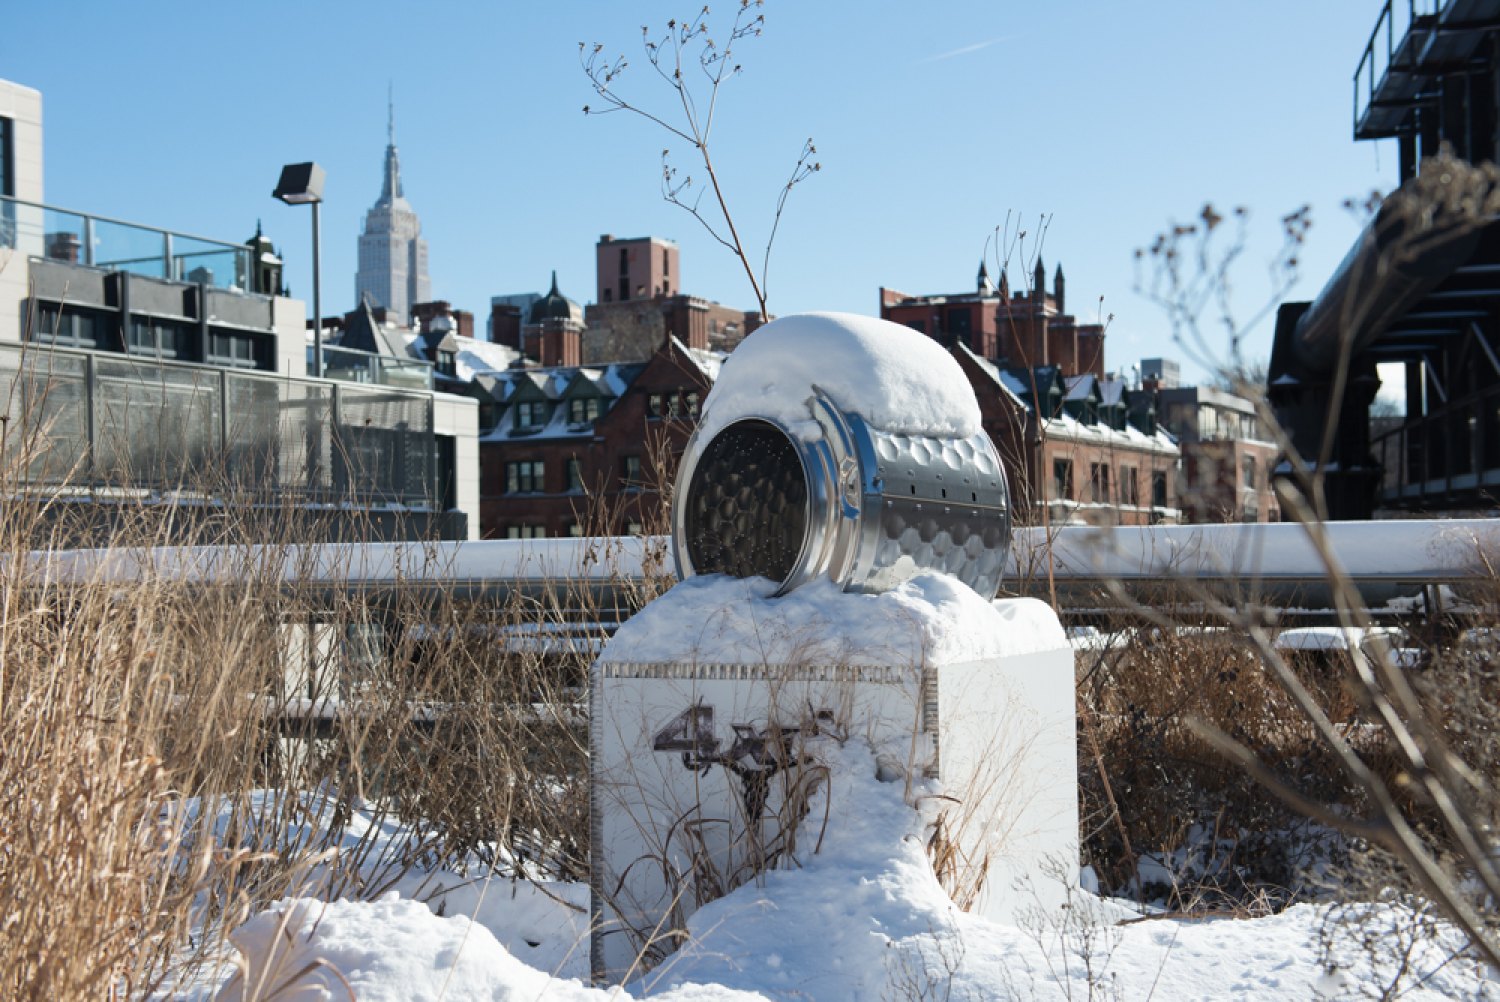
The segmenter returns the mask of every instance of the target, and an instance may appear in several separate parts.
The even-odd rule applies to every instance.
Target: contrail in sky
[[[993,38],[919,60],[916,65],[920,65],[949,59],[982,50],[1005,40],[1011,36],[998,36]]]

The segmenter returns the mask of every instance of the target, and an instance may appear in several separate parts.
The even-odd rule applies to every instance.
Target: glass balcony
[[[0,196],[0,248],[9,248],[33,256],[177,281],[200,282],[219,289],[244,290],[250,266],[250,251],[247,246],[208,239]]]

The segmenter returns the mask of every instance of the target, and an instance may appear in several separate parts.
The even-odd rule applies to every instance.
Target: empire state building
[[[426,241],[422,239],[420,221],[403,194],[395,136],[393,105],[389,114],[388,135],[381,195],[366,215],[358,246],[358,265],[356,277],[356,302],[364,302],[367,297],[376,305],[385,307],[392,319],[409,324],[413,305],[431,300]]]

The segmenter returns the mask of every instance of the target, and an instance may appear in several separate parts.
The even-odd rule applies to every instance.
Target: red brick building
[[[946,346],[968,378],[980,406],[984,426],[1005,462],[1017,519],[1023,523],[1048,523],[1144,524],[1179,520],[1177,468],[1181,453],[1172,437],[1157,427],[1153,394],[1129,389],[1122,379],[1104,377],[1104,328],[1099,324],[1081,324],[1065,311],[1065,279],[1059,265],[1050,294],[1044,287],[1045,270],[1038,260],[1030,292],[1012,294],[1003,270],[998,288],[991,285],[985,264],[981,264],[974,292],[916,296],[881,288],[881,317],[928,334]]]
[[[610,234],[601,235],[596,247],[596,303],[605,304],[679,294],[681,285],[680,252],[675,242],[656,237],[617,239]]]
[[[1181,501],[1189,519],[1195,522],[1280,522],[1280,508],[1272,487],[1271,471],[1278,458],[1279,448],[1269,440],[1253,403],[1235,394],[1210,387],[1161,388],[1157,393],[1162,420],[1178,438],[1183,453]]]
[[[880,291],[881,317],[928,334],[950,348],[959,343],[981,358],[993,361],[1005,369],[1028,369],[1051,366],[1068,375],[1091,374],[1099,378],[1104,376],[1104,326],[1096,323],[1081,323],[1065,311],[1065,279],[1060,264],[1056,270],[1052,293],[1046,292],[1044,264],[1038,259],[1029,292],[1012,293],[1006,272],[1002,270],[998,287],[991,285],[986,265],[981,263],[974,292],[914,296],[882,287]]]
[[[1121,379],[1101,379],[1091,374],[1066,376],[1054,365],[1019,372],[1004,370],[960,344],[950,349],[975,391],[985,430],[995,444],[1009,476],[1016,521],[1025,524],[1068,524],[1072,523],[1140,525],[1179,521],[1178,480],[1179,449],[1173,438],[1156,425],[1151,394],[1129,390]]]
[[[492,391],[500,400],[496,422],[480,439],[481,475],[480,524],[486,538],[663,532],[666,503],[661,488],[669,482],[717,371],[718,357],[669,337],[648,361],[601,366],[517,367],[497,375]]]

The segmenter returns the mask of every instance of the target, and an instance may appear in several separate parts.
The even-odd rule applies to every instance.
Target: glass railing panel
[[[178,366],[95,355],[96,474],[112,483],[165,490],[186,489],[210,491],[220,489],[222,478],[220,382],[216,370],[189,366]]]
[[[91,478],[89,447],[87,362],[85,356],[55,352],[45,348],[0,345],[0,386],[6,391],[0,413],[5,414],[5,462],[23,465],[27,482],[40,485],[87,484]],[[18,472],[13,466],[5,471],[8,477]]]
[[[172,241],[172,267],[174,279],[187,282],[202,282],[209,286],[228,289],[245,289],[247,282],[249,255],[248,249],[225,246],[221,243],[175,234]]]

